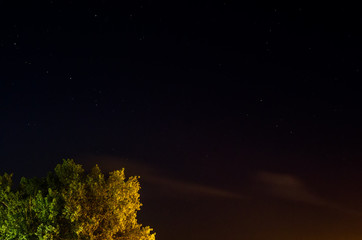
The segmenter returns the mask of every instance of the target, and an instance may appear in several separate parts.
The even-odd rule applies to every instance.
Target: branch
[[[8,206],[5,202],[1,201],[2,204],[8,208]]]

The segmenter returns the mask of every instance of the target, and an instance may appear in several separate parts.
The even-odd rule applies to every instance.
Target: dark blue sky
[[[249,6],[230,1],[184,1],[163,3],[152,1],[89,1],[85,3],[55,0],[34,2],[4,1],[0,3],[0,143],[1,171],[13,172],[18,176],[42,176],[64,158],[72,158],[88,167],[96,162],[107,171],[126,166],[130,173],[143,176],[144,209],[140,217],[155,229],[159,239],[239,239],[302,239],[359,239],[361,235],[361,158],[362,112],[361,107],[362,33],[360,13],[352,7],[334,6],[281,6],[277,5]]]

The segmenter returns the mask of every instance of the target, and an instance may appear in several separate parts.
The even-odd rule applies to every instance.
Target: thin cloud
[[[312,193],[304,183],[298,178],[292,175],[267,172],[261,171],[256,174],[256,180],[264,186],[264,191],[272,196],[291,201],[295,202],[299,202],[316,206],[319,206],[336,210],[348,214],[361,216],[361,213],[356,211],[339,205],[327,200],[316,194]]]
[[[262,183],[265,187],[266,192],[275,196],[285,199],[298,202],[302,202],[314,205],[324,205],[327,203],[321,198],[311,193],[302,182],[297,178],[291,175],[283,174],[279,174],[267,172],[259,172],[257,175],[257,180]]]
[[[111,156],[88,156],[84,161],[86,167],[90,167],[96,164],[98,164],[102,170],[107,171],[111,171],[122,168],[125,168],[126,175],[130,176],[135,175],[141,176],[141,180],[148,183],[164,188],[168,191],[172,191],[183,195],[193,195],[209,197],[217,197],[237,199],[242,199],[246,197],[241,194],[229,191],[219,188],[211,186],[199,184],[183,180],[169,178],[162,175],[160,170],[153,168],[141,163]]]
[[[166,178],[156,176],[152,176],[148,175],[145,179],[146,181],[159,185],[166,187],[171,190],[177,191],[177,192],[185,194],[192,194],[202,196],[206,196],[221,197],[226,198],[241,199],[246,198],[240,194],[209,186],[194,183]]]

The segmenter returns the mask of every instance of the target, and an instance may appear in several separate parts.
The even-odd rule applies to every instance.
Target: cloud
[[[283,174],[279,174],[267,172],[259,172],[257,175],[257,180],[263,184],[266,188],[265,191],[274,196],[289,200],[298,202],[302,202],[314,205],[324,205],[327,203],[321,198],[311,193],[301,181],[297,178],[291,175]]]
[[[134,175],[141,176],[141,181],[149,183],[158,187],[161,187],[168,192],[170,191],[179,195],[189,195],[211,197],[216,197],[238,199],[242,199],[246,197],[241,194],[229,191],[224,189],[183,180],[170,178],[163,175],[160,169],[153,168],[147,165],[138,162],[111,156],[86,156],[83,160],[85,167],[89,168],[97,164],[102,170],[107,172],[123,168],[125,168],[125,172],[127,176],[132,176]]]
[[[290,201],[303,203],[333,209],[347,214],[356,215],[361,215],[361,213],[356,211],[337,204],[325,199],[310,191],[306,185],[298,178],[292,175],[275,173],[261,171],[256,174],[255,180],[263,185],[265,192],[273,196]]]
[[[246,198],[240,194],[229,191],[223,189],[205,185],[198,184],[190,182],[161,177],[155,176],[146,176],[146,181],[165,187],[168,189],[176,191],[183,194],[190,194],[202,196],[221,197],[226,198],[241,199]]]

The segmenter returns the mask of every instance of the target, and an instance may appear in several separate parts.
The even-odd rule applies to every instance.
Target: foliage
[[[12,182],[12,174],[5,173],[0,179],[0,239],[25,239],[54,240],[58,239],[111,240],[121,239],[128,240],[155,240],[155,235],[150,227],[143,227],[137,222],[136,215],[142,205],[139,200],[139,192],[140,188],[138,177],[131,177],[126,179],[124,169],[111,172],[106,178],[97,165],[87,174],[81,166],[77,164],[72,160],[64,160],[62,164],[58,164],[54,171],[49,172],[47,177],[30,179],[22,178],[18,187],[14,189]]]

